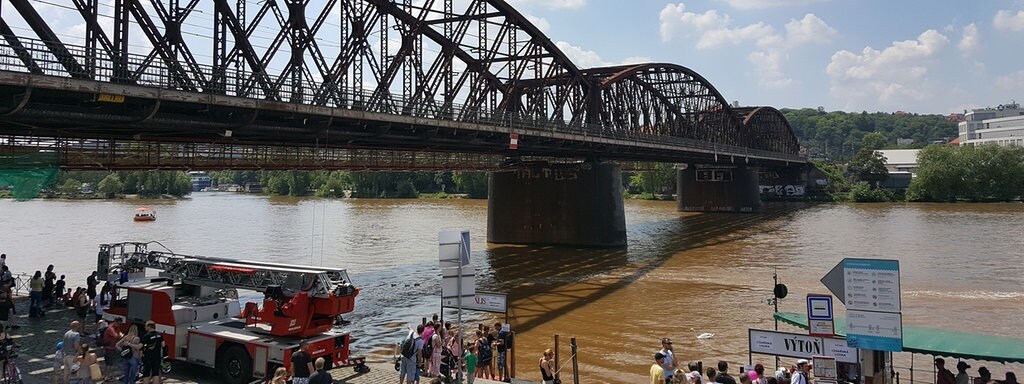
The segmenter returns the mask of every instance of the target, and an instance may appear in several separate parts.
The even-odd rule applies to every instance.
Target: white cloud
[[[963,54],[966,55],[978,49],[980,45],[980,38],[977,26],[973,23],[964,27],[963,31],[963,35],[958,45],[958,47]]]
[[[1004,10],[998,11],[993,20],[993,26],[997,29],[1007,31],[1024,31],[1024,11],[1018,11],[1015,15],[1012,11]]]
[[[588,0],[513,0],[509,2],[515,5],[539,6],[551,9],[574,9],[583,7],[587,4]]]
[[[838,35],[837,31],[813,13],[806,13],[802,19],[792,19],[784,25],[785,33],[777,32],[776,28],[763,22],[759,22],[740,27],[731,27],[732,18],[715,10],[708,10],[702,13],[688,12],[685,3],[667,4],[659,14],[661,36],[663,41],[669,41],[678,34],[697,38],[695,47],[699,49],[710,49],[723,46],[751,43],[757,48],[747,57],[762,86],[768,88],[780,88],[790,86],[794,81],[785,75],[783,69],[789,58],[787,54],[780,54],[807,44],[821,44],[830,42]]]
[[[782,63],[785,58],[779,51],[755,51],[748,55],[748,60],[752,65],[759,78],[759,83],[766,88],[785,88],[793,84],[794,80],[785,76],[781,69]]]
[[[726,2],[733,8],[740,10],[757,10],[770,8],[794,6],[803,6],[828,1],[826,0],[720,0]]]
[[[838,33],[836,30],[812,13],[808,13],[800,20],[792,20],[785,25],[787,37],[787,42],[791,45],[798,45],[806,43],[829,43]]]
[[[701,36],[697,43],[696,48],[701,49],[712,48],[730,44],[735,45],[750,41],[754,41],[760,46],[770,45],[779,39],[772,27],[761,22],[738,28],[721,28],[705,31]]]
[[[670,41],[677,33],[681,31],[689,35],[690,33],[723,28],[731,21],[727,15],[719,15],[716,10],[710,10],[699,14],[685,11],[686,7],[685,3],[667,4],[662,10],[659,15],[661,37],[663,41]]]
[[[559,41],[555,44],[564,54],[580,68],[590,68],[619,65],[644,63],[652,61],[649,57],[629,57],[619,62],[613,62],[605,61],[599,54],[594,51],[584,49],[573,45],[564,41]]]
[[[545,18],[539,17],[532,15],[528,14],[525,15],[527,19],[543,32],[547,33],[550,29],[550,24]]]
[[[1020,89],[1024,89],[1024,70],[1022,70],[1003,76],[1001,76],[996,79],[996,86],[1001,89],[1009,91],[1019,91]]]
[[[854,109],[862,109],[870,105],[874,107],[881,105],[894,109],[904,109],[909,101],[922,101],[933,93],[928,91],[929,83],[926,76],[937,55],[949,44],[949,39],[935,30],[926,30],[915,40],[896,41],[890,46],[880,51],[867,46],[858,54],[845,50],[837,51],[832,57],[826,71],[831,81],[830,95],[848,102],[846,107]]]

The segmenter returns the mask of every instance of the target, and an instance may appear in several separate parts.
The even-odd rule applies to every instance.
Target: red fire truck
[[[309,342],[312,358],[324,357],[331,368],[354,366],[357,372],[369,372],[363,357],[350,357],[350,334],[334,329],[337,316],[353,311],[359,289],[353,286],[344,269],[271,263],[179,254],[147,249],[151,243],[126,242],[100,245],[97,272],[119,286],[117,294],[105,316],[109,320],[120,318],[127,324],[140,324],[153,319],[159,332],[163,333],[166,357],[170,360],[214,368],[225,383],[238,384],[272,375],[277,367],[290,368],[290,357],[302,341]],[[238,289],[263,293],[262,305],[252,301],[240,306]],[[147,270],[159,271],[157,275],[147,274]]]

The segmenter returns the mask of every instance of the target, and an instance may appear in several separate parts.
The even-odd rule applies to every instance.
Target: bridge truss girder
[[[580,70],[540,30],[503,0],[325,0],[319,9],[309,9],[309,0],[271,0],[254,3],[244,0],[116,0],[101,5],[98,0],[73,0],[68,7],[78,11],[87,30],[81,46],[67,43],[47,25],[29,0],[10,0],[15,12],[0,5],[0,56],[8,62],[1,70],[215,95],[433,119],[499,122],[507,127],[543,125],[556,132],[580,132],[595,136],[681,139],[795,155],[799,151],[790,128],[780,114],[765,110],[749,117],[735,112],[707,80],[687,68],[671,64],[645,64]],[[171,117],[210,112],[180,109],[158,103],[132,105],[133,114],[112,117],[104,125],[97,121],[71,136],[133,136],[125,130],[145,122],[172,121]],[[69,118],[62,105],[53,104],[22,108],[1,119],[12,124],[49,124],[52,131],[68,130],[51,121]],[[263,111],[221,107],[205,126],[212,131],[249,128]],[[189,135],[174,124],[180,134],[165,133],[147,139],[181,140]],[[277,131],[266,139],[290,146],[287,135]],[[20,23],[36,36],[33,40],[13,31]],[[314,118],[311,122],[330,128],[332,120]],[[53,109],[53,116],[40,116],[40,107]],[[98,20],[112,18],[112,27]],[[106,107],[80,104],[75,108]]]

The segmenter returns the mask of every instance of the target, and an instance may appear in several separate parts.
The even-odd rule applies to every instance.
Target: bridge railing
[[[682,137],[651,134],[602,125],[578,123],[562,120],[528,118],[503,112],[429,99],[411,100],[386,90],[355,89],[339,83],[338,79],[324,79],[312,78],[307,74],[297,81],[292,77],[257,73],[236,69],[233,64],[222,68],[201,64],[189,65],[181,61],[167,61],[155,53],[148,56],[130,54],[119,61],[100,48],[91,50],[85,47],[61,44],[67,51],[67,56],[57,57],[44,41],[18,36],[21,46],[16,48],[10,44],[10,39],[0,39],[0,70],[31,73],[50,76],[67,77],[172,90],[192,91],[202,93],[304,104],[484,125],[508,128],[510,133],[563,133],[590,137],[623,140],[646,144],[678,146],[690,150],[696,149],[728,156],[741,156],[799,162],[806,161],[798,155],[717,143]],[[28,57],[32,65],[25,65]]]

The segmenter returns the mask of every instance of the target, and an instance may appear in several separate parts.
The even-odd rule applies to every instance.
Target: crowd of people
[[[499,322],[492,327],[484,324],[479,324],[471,334],[464,334],[464,345],[459,349],[458,331],[454,325],[449,322],[442,323],[435,314],[431,320],[418,325],[414,329],[411,325],[408,332],[399,345],[399,353],[396,359],[396,368],[399,373],[399,382],[409,384],[420,383],[421,378],[429,378],[431,383],[450,382],[461,372],[467,383],[472,384],[476,378],[501,381],[510,381],[508,351],[513,347],[513,338],[510,330]]]
[[[662,349],[654,353],[654,362],[650,368],[650,384],[737,384],[737,379],[729,374],[729,364],[725,361],[719,361],[716,367],[708,367],[702,372],[699,363],[692,362],[687,365],[686,369],[682,369],[678,358],[674,352],[672,339],[664,337],[661,341]],[[812,370],[813,366],[807,359],[798,359],[793,366],[781,367],[772,374],[766,375],[763,364],[755,364],[751,370],[742,370],[738,378],[740,384],[811,384],[813,380]],[[1019,384],[1013,372],[1006,372],[1004,380],[993,380],[988,369],[984,367],[978,368],[978,376],[972,379],[967,371],[971,366],[963,361],[958,362],[956,367],[959,372],[955,375],[945,367],[945,359],[935,357],[936,379],[935,384]],[[545,384],[551,384],[550,378],[545,371],[543,379]],[[542,370],[546,364],[542,358],[541,364]]]

